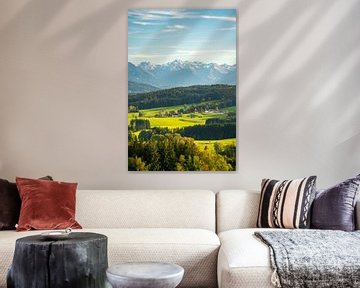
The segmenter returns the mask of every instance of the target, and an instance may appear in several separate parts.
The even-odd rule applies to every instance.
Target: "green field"
[[[160,117],[162,118],[154,117],[138,117],[134,115],[130,115],[128,119],[128,124],[130,124],[131,119],[136,119],[134,118],[143,119],[148,119],[150,122],[151,127],[160,127],[164,128],[167,127],[171,129],[186,127],[186,126],[201,125],[205,124],[205,122],[207,118],[199,116],[192,118],[186,115],[178,117]],[[139,114],[137,113],[128,113],[131,114]]]
[[[206,120],[210,118],[220,118],[225,117],[225,113],[232,112],[236,112],[236,106],[228,107],[220,110],[219,113],[213,112],[202,112],[188,114],[184,114],[180,116],[166,117],[155,117],[156,114],[169,112],[184,108],[184,105],[180,105],[178,106],[164,107],[142,110],[138,112],[128,112],[128,126],[132,119],[146,119],[150,121],[151,127],[157,127],[174,129],[197,125],[205,125]],[[199,145],[200,148],[204,149],[205,147],[213,149],[214,143],[217,142],[223,145],[234,144],[236,145],[236,141],[235,137],[230,139],[214,140],[196,140],[195,143]],[[135,135],[139,135],[140,131],[136,131]],[[140,118],[139,116],[140,112],[142,114]]]
[[[177,106],[163,107],[149,109],[143,110],[140,111],[144,112],[146,117],[153,117],[157,114],[161,112],[166,112],[178,110],[185,107],[183,106],[185,105],[181,105]],[[135,114],[137,114],[136,112]]]
[[[230,139],[212,140],[196,140],[194,141],[200,148],[205,149],[206,146],[209,149],[214,149],[214,144],[217,143],[218,143],[223,146],[232,144],[236,145],[236,138],[230,138]]]
[[[153,117],[155,118],[145,118],[150,120],[151,127],[156,127],[179,128],[196,125],[204,125],[206,119],[196,118],[192,118],[192,119],[185,117],[171,117],[157,118]]]
[[[222,109],[219,113],[213,112],[194,113],[188,114],[184,114],[180,116],[168,117],[155,117],[156,114],[168,112],[175,111],[184,107],[183,105],[179,105],[181,106],[176,106],[156,108],[151,109],[141,110],[142,117],[139,117],[139,112],[132,112],[128,113],[128,126],[131,120],[136,118],[141,119],[149,119],[151,127],[166,127],[172,129],[179,128],[196,125],[204,125],[207,119],[212,118],[218,118],[225,117],[225,112],[231,112],[235,111],[235,107],[230,107]]]

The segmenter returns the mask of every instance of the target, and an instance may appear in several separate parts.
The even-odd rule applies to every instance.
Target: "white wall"
[[[258,188],[263,177],[287,178],[300,177],[312,174],[318,175],[318,186],[324,187],[344,178],[360,173],[360,0],[267,1],[261,0],[236,1],[134,0],[130,1],[112,0],[39,0],[19,1],[5,0],[0,3],[0,178],[12,179],[16,176],[38,177],[49,173],[57,179],[79,182],[81,188],[208,188],[214,190],[229,188]],[[177,173],[136,173],[127,171],[127,10],[132,7],[153,8],[198,7],[238,8],[238,171],[233,173]]]

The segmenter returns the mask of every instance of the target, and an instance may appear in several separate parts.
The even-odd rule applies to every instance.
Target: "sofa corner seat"
[[[217,268],[218,278],[218,288],[225,288],[254,287],[270,288],[274,287],[271,281],[272,270],[270,264],[270,255],[268,246],[254,236],[254,232],[264,230],[272,230],[268,228],[256,228],[257,216],[260,198],[260,191],[231,190],[223,190],[216,194],[217,216],[217,231],[221,244],[218,257],[218,264]],[[359,229],[360,221],[360,202],[357,202],[356,210],[357,214],[356,217],[357,229]]]

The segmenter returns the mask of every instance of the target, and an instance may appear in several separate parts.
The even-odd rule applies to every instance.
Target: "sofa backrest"
[[[224,190],[216,193],[217,221],[217,233],[228,230],[243,228],[255,228],[256,226],[260,197],[260,191],[234,190]],[[358,199],[355,210],[355,215],[356,229],[360,231],[360,199]]]
[[[76,218],[81,225],[85,228],[200,228],[215,231],[215,193],[208,190],[78,190],[76,196]]]
[[[216,193],[217,221],[217,233],[228,230],[242,228],[252,228],[256,227],[257,214],[260,198],[260,191],[234,190],[224,190]]]

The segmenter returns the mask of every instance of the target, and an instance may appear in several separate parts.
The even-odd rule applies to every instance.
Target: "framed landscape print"
[[[236,14],[236,9],[128,9],[128,171],[236,171]]]

